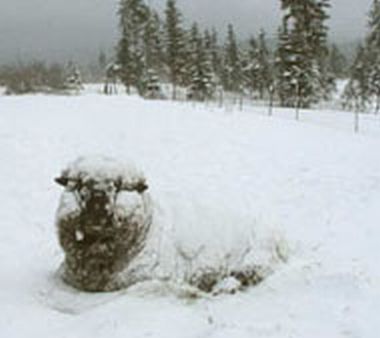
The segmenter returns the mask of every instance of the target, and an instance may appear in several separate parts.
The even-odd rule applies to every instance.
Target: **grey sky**
[[[110,49],[117,37],[117,23],[116,14],[118,0],[0,0],[0,63],[12,60],[33,58],[74,59],[82,58],[88,54],[92,55],[102,48]],[[270,34],[274,34],[280,19],[279,0],[178,0],[179,5],[190,22],[197,19],[203,26],[214,26],[224,32],[226,24],[230,22],[234,24],[241,35],[245,36],[256,33],[260,27],[266,29]],[[366,28],[366,17],[372,0],[332,0],[331,23],[333,37],[338,39],[353,40],[363,35]],[[162,9],[166,0],[149,0],[151,4]]]

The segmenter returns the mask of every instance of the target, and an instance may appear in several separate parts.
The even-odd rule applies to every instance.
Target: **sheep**
[[[242,262],[252,249],[248,245],[231,261],[234,256],[227,252],[221,260],[222,264],[211,266],[205,244],[193,250],[186,250],[173,236],[176,227],[175,220],[169,220],[164,208],[160,207],[158,201],[153,202],[146,179],[143,173],[132,164],[124,164],[111,158],[103,157],[86,158],[82,157],[70,164],[55,181],[65,188],[60,199],[56,220],[59,242],[65,254],[65,258],[60,270],[64,281],[68,284],[80,290],[90,292],[108,292],[130,287],[139,282],[150,280],[158,280],[185,283],[202,292],[212,293],[218,292],[222,284],[234,285],[231,292],[259,283],[267,272],[263,267],[253,264],[243,266]]]

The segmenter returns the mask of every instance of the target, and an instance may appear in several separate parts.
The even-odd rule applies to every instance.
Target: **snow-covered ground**
[[[340,337],[377,338],[380,331],[379,313],[380,309],[380,226],[380,117],[364,116],[361,134],[352,133],[353,114],[333,112],[303,111],[300,122],[293,121],[294,111],[276,109],[272,118],[266,116],[266,108],[245,107],[243,112],[190,103],[150,102],[124,96],[104,97],[94,92],[76,97],[35,96],[15,97],[0,97],[1,206],[0,211],[0,337],[9,338],[71,338],[104,337],[221,338],[270,337],[335,338]],[[290,249],[288,262],[278,266],[276,272],[255,288],[243,293],[193,300],[177,297],[174,292],[152,284],[113,294],[83,294],[66,288],[55,279],[54,274],[63,258],[57,242],[54,225],[55,212],[61,190],[52,180],[63,167],[79,155],[95,153],[121,158],[130,158],[143,167],[149,182],[152,196],[158,203],[171,204],[174,209],[170,219],[183,221],[184,209],[188,208],[197,214],[189,220],[188,237],[206,229],[196,222],[204,216],[210,219],[210,228],[223,232],[224,224],[250,220],[258,227],[276,236],[285,238]]]

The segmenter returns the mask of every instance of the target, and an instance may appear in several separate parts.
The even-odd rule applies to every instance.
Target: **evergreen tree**
[[[165,12],[166,14],[165,31],[166,39],[165,43],[166,43],[165,49],[166,53],[166,63],[169,70],[169,75],[173,88],[172,98],[176,100],[177,94],[177,86],[183,83],[186,63],[185,55],[185,36],[183,28],[182,30],[181,14],[177,8],[175,0],[168,0]]]
[[[121,81],[125,86],[128,94],[130,93],[131,88],[135,82],[135,77],[133,76],[134,66],[134,62],[130,48],[130,42],[125,27],[122,27],[122,36],[119,42],[117,49],[117,61],[120,66],[119,76]]]
[[[380,107],[380,20],[380,0],[374,0],[372,6],[369,16],[369,33],[366,39],[364,46],[359,48],[354,64],[350,72],[350,80],[345,89],[343,96],[343,104],[345,108],[364,110],[375,103],[376,105],[376,113]]]
[[[368,85],[369,96],[375,100],[376,106],[376,112],[378,112],[380,105],[380,0],[374,0],[369,16],[369,23],[370,31],[367,40],[367,50],[366,52],[367,56],[366,65],[367,63]]]
[[[161,23],[160,19],[157,13],[150,8],[148,19],[144,29],[143,39],[144,45],[144,73],[142,83],[140,89],[140,94],[147,98],[155,99],[163,97],[161,90],[160,79],[164,74],[163,64],[164,66],[163,41]]]
[[[296,91],[297,71],[295,59],[293,55],[291,43],[287,25],[283,25],[283,26],[279,28],[278,35],[279,42],[275,60],[276,70],[276,77],[277,81],[276,90],[278,94],[280,101],[280,106],[290,106],[294,105],[294,98]]]
[[[98,66],[101,71],[104,71],[107,65],[107,57],[106,53],[102,50],[99,52],[98,59]]]
[[[356,58],[354,63],[350,71],[350,79],[348,83],[345,88],[342,99],[343,99],[343,107],[350,110],[361,111],[365,110],[370,100],[369,80],[369,71],[367,53],[366,49],[362,46],[359,46]]]
[[[336,78],[340,78],[341,79],[345,78],[347,74],[348,62],[346,58],[339,48],[336,44],[333,44],[330,49],[329,52],[329,68],[332,73]]]
[[[228,91],[235,92],[240,92],[242,84],[242,62],[239,48],[237,42],[233,26],[229,23],[228,28],[227,41],[225,46],[224,55],[224,66],[222,72],[222,80],[224,89]]]
[[[149,18],[149,10],[143,0],[121,0],[118,13],[120,18],[121,39],[120,39],[117,51],[117,59],[120,66],[120,74],[121,80],[126,87],[128,94],[132,86],[140,89],[144,72],[144,59],[145,55],[144,44],[144,35],[145,27]]]
[[[324,67],[327,54],[327,38],[328,28],[325,23],[328,18],[326,11],[330,7],[329,0],[282,0],[282,8],[284,12],[283,24],[280,33],[280,41],[277,55],[279,93],[282,105],[298,107],[309,107],[312,103],[316,102],[326,94],[326,87],[330,79],[327,75]]]
[[[258,84],[259,80],[260,60],[259,49],[258,44],[255,38],[251,37],[248,44],[248,49],[245,54],[243,60],[243,74],[245,87],[250,91],[251,95],[258,90],[259,86]]]
[[[272,78],[272,74],[270,66],[270,54],[267,45],[266,40],[265,33],[262,29],[259,36],[258,49],[258,88],[261,100],[264,98],[264,93],[268,91],[273,81]]]
[[[221,49],[218,42],[218,35],[217,31],[213,28],[211,32],[210,37],[209,50],[211,54],[211,59],[213,72],[215,77],[215,81],[217,84],[221,84],[222,78],[222,60]]]
[[[161,21],[158,14],[154,11],[150,9],[148,20],[144,29],[144,36],[143,34],[144,43],[145,65],[146,69],[150,69],[158,72],[162,71],[163,64],[164,60],[162,26]]]
[[[196,100],[203,101],[212,97],[214,90],[214,79],[212,65],[212,58],[210,50],[211,39],[207,31],[204,38],[200,35],[197,23],[192,26],[189,42],[190,52],[188,59],[189,75],[189,97]]]

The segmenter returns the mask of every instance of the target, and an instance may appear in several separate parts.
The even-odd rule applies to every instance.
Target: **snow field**
[[[378,322],[380,279],[378,242],[380,237],[380,159],[377,154],[380,146],[379,120],[371,116],[364,122],[362,134],[354,135],[345,113],[321,112],[303,112],[300,124],[291,119],[291,111],[275,109],[275,118],[267,118],[265,108],[250,108],[242,112],[220,110],[210,106],[162,102],[147,102],[138,98],[121,96],[109,97],[89,94],[76,97],[33,96],[0,98],[0,153],[3,159],[0,169],[2,195],[0,245],[0,333],[2,337],[157,337],[367,337],[376,337],[380,327]],[[195,301],[176,297],[176,293],[154,284],[137,286],[131,290],[109,295],[82,294],[66,288],[55,279],[54,274],[62,259],[54,228],[54,217],[61,190],[52,180],[67,163],[79,156],[95,153],[120,158],[131,158],[144,169],[153,198],[187,244],[198,244],[201,238],[210,238],[210,242],[239,241],[232,235],[251,224],[264,247],[265,239],[283,241],[291,248],[288,262],[278,266],[274,274],[257,287],[245,293]]]

